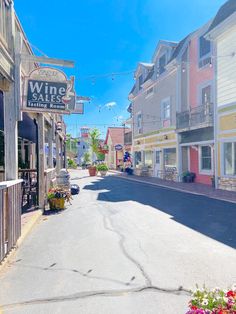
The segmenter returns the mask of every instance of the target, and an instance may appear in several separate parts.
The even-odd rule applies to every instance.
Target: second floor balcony
[[[208,103],[210,104],[206,104],[192,108],[186,111],[176,113],[176,128],[178,131],[182,131],[206,127],[213,126],[214,118],[214,108],[212,103]]]

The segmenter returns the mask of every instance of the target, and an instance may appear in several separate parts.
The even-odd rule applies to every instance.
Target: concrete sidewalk
[[[154,177],[144,177],[133,175],[132,176],[118,171],[109,171],[112,173],[124,179],[147,184],[164,187],[170,189],[192,194],[204,196],[214,199],[225,201],[229,202],[236,203],[236,192],[216,189],[210,186],[202,184],[196,183],[188,183],[169,181]]]
[[[4,270],[4,269],[10,262],[16,253],[18,248],[22,243],[31,231],[35,225],[39,220],[42,215],[42,211],[40,210],[33,210],[35,211],[28,212],[21,215],[21,235],[17,242],[15,246],[3,260],[0,264],[0,272]],[[0,313],[1,314],[1,310]]]

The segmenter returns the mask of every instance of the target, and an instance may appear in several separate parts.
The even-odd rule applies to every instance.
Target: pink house
[[[179,74],[180,95],[179,96],[179,111],[177,114],[177,131],[180,137],[179,168],[183,172],[187,171],[194,172],[196,176],[195,182],[206,184],[211,184],[211,179],[214,173],[213,146],[214,142],[213,117],[213,105],[214,101],[213,96],[214,95],[213,86],[214,72],[212,60],[212,44],[203,37],[209,26],[208,24],[191,34],[186,38],[182,48],[182,57],[180,61]]]

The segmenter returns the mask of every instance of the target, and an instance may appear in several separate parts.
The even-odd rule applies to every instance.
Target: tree
[[[85,152],[83,158],[83,163],[88,164],[89,164],[90,160],[90,154],[87,152]]]
[[[97,159],[97,155],[99,151],[99,141],[100,133],[98,129],[96,128],[92,129],[89,133],[89,142],[92,152],[92,160],[93,162]]]
[[[104,161],[105,159],[105,154],[104,154],[100,152],[98,152],[97,155],[97,159],[101,161]]]

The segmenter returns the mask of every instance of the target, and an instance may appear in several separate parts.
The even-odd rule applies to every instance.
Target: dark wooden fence
[[[21,234],[21,205],[22,195],[21,197],[22,191],[22,180],[17,180],[13,181],[0,182],[0,263],[3,259],[16,244],[17,241]]]

